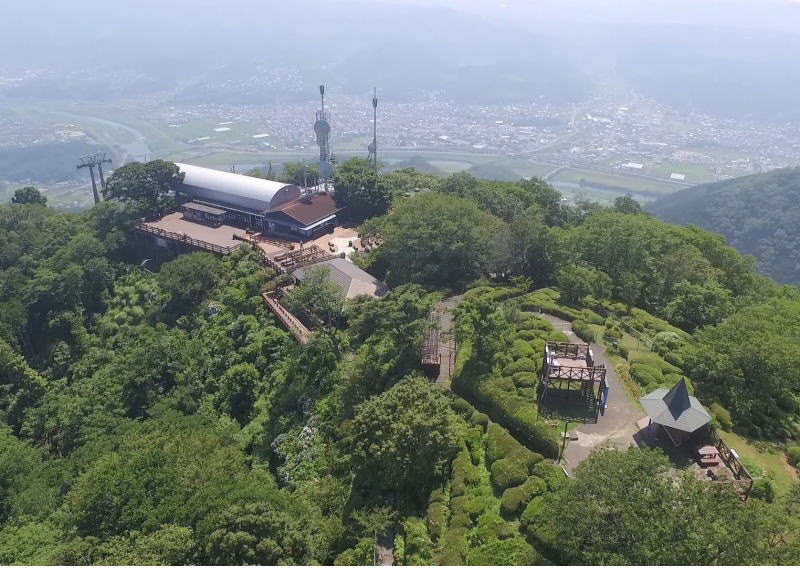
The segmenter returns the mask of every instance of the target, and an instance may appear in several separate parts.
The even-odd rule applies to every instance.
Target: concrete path
[[[593,342],[590,346],[596,361],[604,363],[607,369],[606,379],[609,387],[609,400],[605,412],[599,415],[596,423],[587,423],[573,430],[578,437],[578,441],[568,441],[562,462],[570,474],[595,449],[613,447],[617,449],[626,449],[636,444],[633,437],[638,431],[637,422],[644,414],[638,402],[628,397],[612,363],[608,358],[605,348]],[[542,313],[536,314],[551,323],[555,329],[567,334],[572,342],[583,343],[572,331],[570,322],[554,316]]]

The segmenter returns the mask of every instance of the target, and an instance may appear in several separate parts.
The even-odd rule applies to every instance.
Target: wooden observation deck
[[[607,386],[606,379],[606,369],[604,364],[595,364],[594,357],[589,344],[581,344],[565,342],[557,342],[547,341],[545,348],[540,385],[540,402],[544,402],[555,394],[564,399],[568,400],[580,396],[598,410],[602,403]]]
[[[443,310],[441,303],[438,303],[429,316],[430,324],[426,332],[426,336],[423,348],[421,354],[421,361],[422,367],[428,376],[434,378],[438,377],[441,367],[441,353],[440,349],[441,327],[441,321]]]

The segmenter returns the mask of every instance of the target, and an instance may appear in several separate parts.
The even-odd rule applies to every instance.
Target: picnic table
[[[697,448],[698,462],[702,467],[711,466],[719,466],[722,460],[718,449],[712,445],[705,445]]]

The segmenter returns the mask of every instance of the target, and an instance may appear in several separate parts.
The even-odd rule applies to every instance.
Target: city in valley
[[[473,105],[450,102],[442,93],[424,92],[403,101],[377,87],[381,101],[376,128],[384,170],[411,167],[444,175],[467,170],[478,177],[511,181],[535,176],[543,178],[574,200],[585,199],[607,202],[630,192],[642,203],[690,186],[788,166],[800,162],[800,131],[795,124],[720,117],[706,114],[680,112],[639,94],[609,87],[588,100],[557,105],[534,99],[527,104]],[[4,196],[20,185],[40,186],[55,205],[76,209],[90,205],[91,195],[87,174],[74,170],[80,156],[107,151],[115,164],[159,158],[242,172],[255,168],[278,171],[286,161],[314,161],[316,151],[312,123],[317,106],[315,86],[305,86],[298,69],[278,67],[230,85],[230,80],[205,83],[204,95],[234,88],[253,94],[260,89],[287,93],[282,103],[217,104],[189,101],[181,87],[140,98],[107,102],[6,99],[0,109],[0,195]],[[360,96],[330,90],[327,101],[331,124],[331,150],[336,158],[366,155],[372,132],[371,89]],[[18,77],[0,70],[0,88],[19,90],[48,76],[43,70]],[[34,166],[28,158],[34,154],[39,159]]]

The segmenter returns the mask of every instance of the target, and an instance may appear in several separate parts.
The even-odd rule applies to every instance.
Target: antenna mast
[[[319,178],[323,191],[327,192],[333,183],[333,172],[332,157],[329,144],[330,126],[327,115],[324,109],[324,96],[325,90],[324,85],[320,85],[319,88],[321,99],[321,107],[320,111],[316,112],[316,119],[313,128],[320,151],[318,167],[319,173]]]
[[[373,141],[368,147],[368,163],[377,169],[377,109],[378,101],[376,93],[376,89],[375,87],[372,101],[373,109]]]
[[[102,163],[112,163],[111,159],[106,157],[107,153],[99,153],[91,156],[81,157],[76,169],[89,168],[92,184],[93,196],[95,205],[99,204],[101,200],[98,191],[94,171],[94,167],[97,166],[101,183],[101,190],[104,197],[107,189],[102,168]]]

